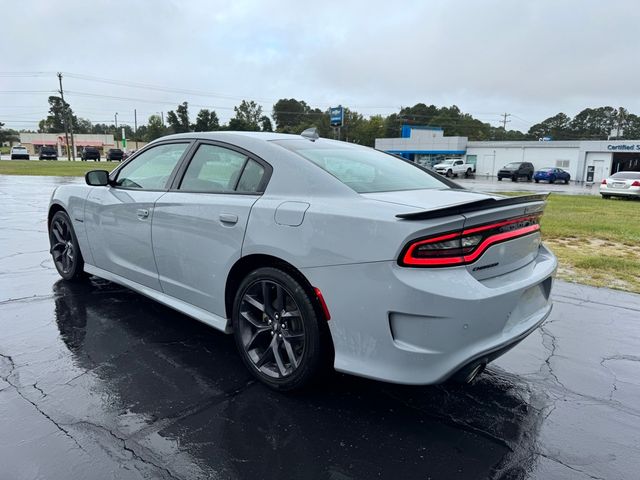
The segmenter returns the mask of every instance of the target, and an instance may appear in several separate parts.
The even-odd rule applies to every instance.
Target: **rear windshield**
[[[318,143],[305,140],[282,140],[273,142],[302,156],[329,173],[358,193],[373,193],[377,192],[428,189],[440,189],[449,187],[433,175],[413,164],[388,154],[369,148],[337,143]]]
[[[625,171],[627,172],[618,172],[614,174],[611,178],[618,179],[627,179],[636,180],[640,179],[640,172],[631,172]]]

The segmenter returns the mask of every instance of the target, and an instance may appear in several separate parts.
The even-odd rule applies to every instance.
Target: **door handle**
[[[238,221],[238,216],[234,214],[225,213],[221,213],[219,216],[219,220],[224,224],[236,224]]]
[[[137,209],[137,212],[136,212],[139,219],[144,219],[148,218],[149,214],[149,210],[147,209]]]

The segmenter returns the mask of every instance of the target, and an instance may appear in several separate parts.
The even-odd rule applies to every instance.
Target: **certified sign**
[[[330,125],[333,127],[341,127],[343,124],[344,114],[344,110],[342,106],[336,107],[330,107]]]

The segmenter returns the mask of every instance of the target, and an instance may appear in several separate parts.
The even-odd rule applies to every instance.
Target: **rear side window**
[[[310,161],[329,173],[358,193],[371,193],[389,191],[450,188],[446,184],[427,172],[415,165],[388,154],[373,149],[334,142],[329,143],[311,142],[307,140],[281,140],[273,142],[296,153]]]
[[[179,187],[180,190],[210,193],[229,193],[233,192],[254,193],[259,191],[266,170],[259,163],[236,151],[213,145],[202,144],[198,149],[189,164]]]

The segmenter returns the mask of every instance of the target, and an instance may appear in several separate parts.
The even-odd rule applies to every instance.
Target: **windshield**
[[[640,172],[634,172],[627,171],[623,172],[618,172],[611,176],[611,178],[618,179],[640,180]]]
[[[26,151],[26,147],[13,147],[13,150],[20,151]]]
[[[450,159],[451,160],[445,160],[439,163],[444,164],[449,164],[449,165],[453,164],[454,160]]]
[[[425,189],[440,189],[449,187],[431,174],[411,163],[385,153],[369,148],[337,143],[317,143],[306,140],[282,140],[273,142],[304,157],[332,175],[358,193],[373,193],[380,192]]]
[[[519,168],[520,164],[521,163],[510,163],[506,165],[502,168],[509,169],[515,169]]]

